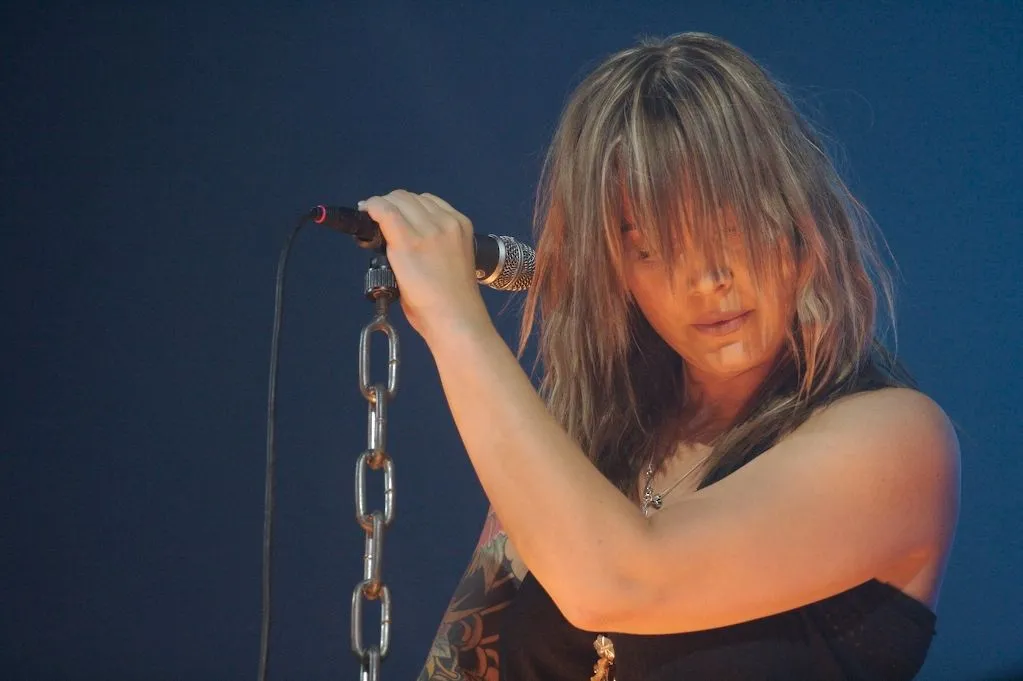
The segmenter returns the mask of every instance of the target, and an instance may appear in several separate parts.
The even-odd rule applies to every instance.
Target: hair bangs
[[[737,257],[748,265],[757,283],[778,275],[783,258],[787,256],[793,227],[783,204],[778,198],[778,183],[759,173],[760,182],[750,183],[748,168],[761,165],[743,142],[751,131],[738,131],[722,116],[706,116],[706,102],[693,101],[702,96],[695,86],[679,94],[677,81],[649,79],[638,84],[617,139],[615,162],[617,177],[613,185],[620,190],[607,197],[620,221],[638,232],[646,246],[672,276],[680,263],[719,271]],[[620,229],[607,237],[621,239]]]

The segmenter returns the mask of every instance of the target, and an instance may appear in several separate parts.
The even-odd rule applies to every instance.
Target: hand
[[[369,214],[379,225],[387,245],[387,257],[398,282],[402,307],[410,324],[429,344],[432,336],[450,329],[475,328],[492,324],[476,283],[471,221],[445,201],[431,194],[416,194],[403,190],[395,190],[384,196],[375,196],[359,203],[359,208]]]

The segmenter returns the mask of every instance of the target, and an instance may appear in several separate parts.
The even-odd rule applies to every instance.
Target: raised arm
[[[457,586],[445,613],[418,681],[499,681],[499,667],[498,650],[500,625],[503,613],[511,602],[526,572],[526,567],[515,551],[491,507],[488,512],[481,536],[465,574]]]

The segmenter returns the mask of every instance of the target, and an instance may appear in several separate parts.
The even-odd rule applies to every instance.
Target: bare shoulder
[[[925,393],[909,388],[893,387],[857,393],[840,398],[814,414],[790,436],[794,439],[823,437],[841,450],[854,452],[862,459],[881,458],[902,465],[912,465],[919,475],[940,474],[958,479],[960,459],[959,443],[953,424],[941,406]]]
[[[857,392],[841,397],[819,412],[817,417],[828,413],[835,414],[841,410],[848,410],[850,405],[857,405],[857,409],[877,409],[881,408],[894,409],[903,414],[911,413],[926,416],[948,422],[948,418],[938,403],[925,393],[916,389],[901,387],[888,387]]]
[[[934,466],[949,466],[953,464],[958,468],[959,452],[958,439],[951,421],[940,405],[925,393],[909,388],[894,387],[856,393],[843,397],[817,412],[797,429],[796,433],[832,433],[835,437],[871,440],[875,438],[894,439],[906,446],[899,449],[907,456],[928,458]]]
[[[909,487],[934,518],[943,517],[946,521],[936,523],[935,546],[946,546],[951,538],[958,512],[961,466],[959,441],[951,420],[939,404],[925,393],[913,389],[892,387],[857,393],[843,397],[816,413],[792,434],[793,439],[830,443],[836,453],[854,454],[861,471],[877,480],[878,476],[890,476],[903,482],[903,491]]]

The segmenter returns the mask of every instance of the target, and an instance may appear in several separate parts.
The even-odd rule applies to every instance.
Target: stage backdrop
[[[600,59],[643,35],[696,30],[717,33],[744,48],[785,82],[823,131],[853,189],[878,220],[900,265],[899,352],[925,388],[960,426],[964,471],[960,529],[939,608],[938,634],[921,678],[933,681],[1023,676],[1023,550],[1019,493],[1023,478],[1018,358],[1021,306],[1021,4],[1012,2],[831,4],[754,2],[408,3],[243,3],[42,3],[2,9],[2,299],[3,379],[0,676],[7,679],[247,679],[255,677],[258,648],[265,405],[275,264],[285,235],[298,215],[320,201],[346,204],[399,187],[442,195],[474,220],[477,231],[528,237],[539,162],[568,92]],[[293,254],[280,379],[276,624],[271,679],[327,679],[357,673],[349,648],[349,594],[361,571],[363,533],[353,519],[353,464],[366,439],[365,404],[356,386],[356,339],[371,310],[360,291],[367,256],[344,237],[312,229],[300,235]],[[423,344],[402,319],[403,373],[389,428],[398,486],[397,518],[385,546],[384,573],[394,599],[393,642],[383,679],[411,679],[419,672],[443,610],[475,544],[487,506],[444,404],[435,369]],[[485,298],[507,340],[515,339],[517,299],[488,292]]]

